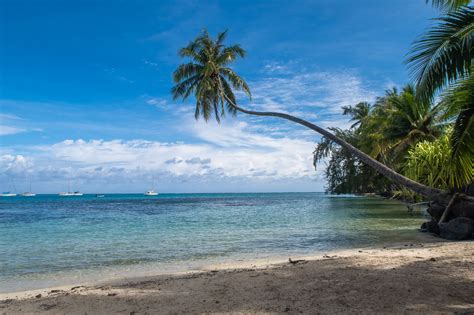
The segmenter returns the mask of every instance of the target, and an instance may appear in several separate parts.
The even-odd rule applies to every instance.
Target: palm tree
[[[417,41],[413,45],[411,54],[406,61],[409,65],[410,72],[416,84],[416,88],[419,96],[425,99],[431,99],[435,96],[436,92],[445,87],[449,84],[465,78],[469,76],[474,56],[474,7],[465,6],[456,11],[451,12],[438,19],[441,23],[431,29]]]
[[[370,113],[371,108],[371,104],[367,102],[361,102],[353,106],[344,106],[342,107],[343,111],[343,115],[350,115],[351,119],[350,120],[355,122],[351,125],[351,129],[361,125],[366,120]]]
[[[394,153],[396,157],[402,156],[411,146],[422,140],[435,140],[441,133],[441,116],[443,108],[442,103],[434,106],[428,101],[422,101],[417,98],[415,89],[412,85],[407,85],[400,94],[392,94],[387,96],[383,119],[385,123],[382,131],[383,137],[389,141],[389,150]]]
[[[195,118],[201,116],[207,121],[213,112],[217,122],[224,116],[226,111],[234,115],[237,111],[252,115],[277,117],[297,123],[315,131],[346,149],[365,163],[388,178],[421,195],[432,198],[445,193],[444,191],[418,183],[396,172],[330,132],[312,123],[285,113],[273,112],[264,112],[249,110],[238,106],[233,90],[242,91],[251,98],[250,90],[246,82],[231,69],[228,65],[239,57],[245,57],[245,51],[238,45],[224,46],[223,42],[227,35],[226,31],[218,34],[215,40],[210,37],[206,30],[201,35],[179,51],[180,57],[189,57],[191,61],[181,65],[174,71],[173,78],[176,84],[172,89],[173,99],[187,99],[192,93],[196,101]]]
[[[448,86],[453,86],[444,93],[444,103],[450,108],[449,112],[457,117],[451,138],[452,156],[458,167],[472,173],[472,167],[474,159],[473,149],[474,137],[474,96],[472,95],[474,67],[474,6],[462,6],[470,3],[470,1],[441,1],[432,0],[433,4],[438,6],[442,4],[449,5],[451,9],[455,10],[438,19],[440,23],[429,31],[414,44],[411,55],[407,60],[412,75],[416,84],[417,91],[421,99],[433,99],[439,91]]]

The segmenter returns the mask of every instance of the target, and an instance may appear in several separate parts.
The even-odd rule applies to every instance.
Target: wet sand
[[[469,314],[474,311],[474,242],[448,242],[442,241],[348,250],[316,255],[311,257],[292,257],[293,264],[287,261],[259,265],[252,263],[235,265],[215,266],[207,271],[126,279],[90,286],[78,286],[0,295],[0,314],[42,313],[55,314],[252,314],[275,314],[284,313],[297,314],[374,313]]]

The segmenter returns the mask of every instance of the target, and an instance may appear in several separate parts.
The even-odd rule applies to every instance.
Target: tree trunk
[[[223,93],[227,101],[237,110],[244,113],[252,115],[278,117],[297,123],[315,131],[320,134],[343,147],[371,167],[389,179],[419,194],[429,198],[432,198],[438,195],[444,195],[447,193],[438,189],[426,186],[410,179],[396,172],[380,162],[361,151],[345,141],[326,130],[314,124],[302,119],[284,113],[272,112],[262,112],[249,110],[239,107],[233,102]]]

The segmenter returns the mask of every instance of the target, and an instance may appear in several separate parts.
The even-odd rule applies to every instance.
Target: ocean
[[[57,195],[39,195],[35,197],[0,197],[0,292],[4,293],[92,281],[152,274],[198,270],[204,266],[234,261],[258,260],[274,257],[294,257],[334,250],[401,242],[415,242],[423,236],[417,230],[422,222],[427,219],[423,211],[407,212],[407,208],[399,202],[376,197],[346,196],[337,196],[320,193],[241,193],[237,194],[161,194],[152,198],[139,194],[106,194],[102,199],[92,195],[73,197],[61,197]]]

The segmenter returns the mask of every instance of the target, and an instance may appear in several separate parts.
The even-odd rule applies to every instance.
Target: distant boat
[[[149,196],[154,196],[158,195],[158,192],[156,192],[153,190],[148,190],[150,191],[146,191],[144,194],[144,195]]]
[[[31,178],[29,181],[29,191],[23,192],[21,195],[21,196],[28,197],[36,196],[36,194],[32,192],[31,185]]]
[[[59,196],[83,196],[83,193],[79,192],[80,191],[77,191],[73,192],[61,192],[60,191]]]
[[[1,197],[10,197],[17,196],[15,182],[14,184],[13,178],[10,178],[11,183],[10,184],[10,188],[13,187],[13,190],[16,192],[14,193],[10,192],[12,191],[7,191],[0,194]]]
[[[66,192],[61,192],[60,191],[59,196],[83,196],[83,193],[82,193],[78,191],[71,192],[70,186],[71,186],[69,181],[68,184],[68,191]]]
[[[21,196],[28,197],[36,196],[36,194],[31,192],[25,192],[21,194]]]
[[[17,196],[17,194],[15,193],[8,192],[4,192],[0,194],[0,197],[10,197]]]
[[[157,196],[158,194],[159,193],[154,190],[155,187],[154,180],[153,178],[152,185],[152,189],[145,192],[144,195],[147,196]]]
[[[96,197],[98,198],[102,198],[106,196],[102,194],[101,194],[97,194]]]

